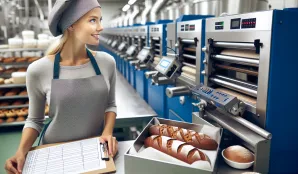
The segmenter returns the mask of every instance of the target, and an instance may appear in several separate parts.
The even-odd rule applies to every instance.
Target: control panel
[[[126,53],[128,56],[132,56],[134,53],[136,49],[136,46],[132,45],[127,49]]]
[[[123,51],[124,47],[125,49],[126,44],[127,43],[123,42],[118,46],[118,51]]]
[[[184,24],[180,24],[180,31],[195,31],[196,29],[196,24],[188,23],[182,23]]]
[[[151,58],[150,51],[149,49],[144,48],[138,53],[137,58],[138,59],[140,60],[140,63],[147,63],[150,59]]]
[[[154,68],[158,71],[164,75],[169,78],[172,78],[175,73],[176,72],[178,71],[181,66],[181,65],[177,60],[176,62],[175,58],[163,57],[156,67]]]
[[[198,96],[202,99],[205,100],[213,105],[217,107],[225,110],[229,112],[230,112],[233,107],[239,103],[239,100],[235,97],[225,93],[221,92],[209,87],[205,86],[195,86],[191,88],[192,93]]]
[[[111,45],[113,49],[117,44],[118,43],[115,39],[115,41],[113,41],[112,45]]]
[[[257,22],[256,18],[244,18],[246,19],[239,18],[235,18],[230,20],[230,29],[233,30],[237,29],[241,29],[256,28],[256,20]],[[215,30],[223,30],[225,26],[224,23],[225,25],[224,21],[217,21],[219,22],[215,22]]]

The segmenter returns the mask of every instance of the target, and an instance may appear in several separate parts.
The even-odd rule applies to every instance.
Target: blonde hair
[[[66,30],[65,31],[60,39],[57,39],[54,43],[50,45],[46,52],[46,55],[54,55],[61,51],[63,47],[69,36],[69,32],[70,31]]]

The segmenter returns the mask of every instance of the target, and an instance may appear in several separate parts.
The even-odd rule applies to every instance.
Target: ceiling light
[[[128,3],[129,5],[133,5],[137,0],[129,0]]]
[[[129,3],[128,5],[127,3],[122,9],[122,11],[127,11],[130,7]]]

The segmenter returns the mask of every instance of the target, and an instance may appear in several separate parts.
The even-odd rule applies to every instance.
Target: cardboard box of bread
[[[216,163],[218,155],[219,147],[222,135],[222,129],[217,127],[208,126],[165,119],[155,117],[147,125],[139,136],[135,141],[132,147],[129,148],[124,157],[125,165],[125,173],[135,174],[140,173],[144,174],[157,173],[170,174],[174,171],[177,173],[212,173],[216,167]]]

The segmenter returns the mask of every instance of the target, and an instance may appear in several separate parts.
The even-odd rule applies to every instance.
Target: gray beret
[[[49,15],[48,21],[49,27],[50,30],[53,35],[54,36],[58,36],[62,34],[69,27],[78,20],[84,15],[91,10],[97,7],[101,7],[97,0],[57,0],[54,5]]]

